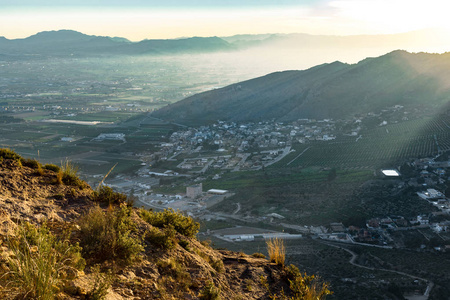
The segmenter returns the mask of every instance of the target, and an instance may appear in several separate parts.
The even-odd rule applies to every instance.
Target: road
[[[329,246],[341,249],[347,252],[352,255],[351,260],[350,258],[349,263],[356,267],[362,268],[370,270],[374,270],[394,273],[411,278],[415,280],[420,280],[425,282],[428,283],[426,290],[423,296],[421,296],[413,298],[419,300],[424,300],[428,299],[430,293],[434,285],[434,283],[424,278],[418,277],[404,272],[392,270],[385,269],[381,268],[377,268],[369,267],[357,264],[355,261],[357,259],[358,255],[354,252],[344,247],[339,246],[332,243],[321,240],[317,240],[320,242]]]
[[[312,147],[309,147],[304,150],[292,160],[286,164],[287,166],[291,164],[293,162],[308,150]]]

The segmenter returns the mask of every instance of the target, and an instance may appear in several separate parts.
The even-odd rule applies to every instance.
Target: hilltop
[[[306,284],[315,284],[311,277],[303,275],[294,266],[286,267],[279,261],[275,263],[269,261],[261,254],[251,256],[224,250],[215,250],[207,243],[199,241],[195,236],[200,225],[192,219],[172,210],[157,213],[130,207],[130,199],[105,187],[94,192],[87,184],[76,177],[76,170],[68,163],[61,168],[54,165],[42,165],[35,160],[25,159],[7,149],[0,149],[0,212],[2,219],[0,226],[0,294],[3,299],[29,298],[52,299],[266,299],[277,294],[282,299],[310,299],[301,295],[305,291]]]
[[[398,50],[376,58],[368,58],[356,64],[346,64],[339,62],[320,65],[303,71],[288,71],[272,73],[265,76],[241,82],[217,89],[197,94],[158,110],[153,115],[159,118],[189,124],[209,123],[218,120],[243,122],[248,121],[264,121],[273,119],[277,121],[293,121],[301,118],[320,119],[328,118],[341,119],[381,110],[393,105],[407,105],[442,111],[447,108],[450,95],[450,54],[410,53]]]

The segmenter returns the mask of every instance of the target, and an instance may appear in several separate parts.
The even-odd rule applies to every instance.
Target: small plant
[[[83,248],[84,254],[100,261],[111,259],[119,259],[130,263],[143,249],[140,239],[134,236],[131,232],[135,229],[135,225],[131,218],[131,209],[127,207],[114,208],[110,207],[105,213],[101,208],[97,206],[89,211],[87,214],[80,219],[79,224],[81,231],[81,239],[80,243]]]
[[[19,297],[49,300],[54,298],[59,288],[67,276],[67,272],[74,269],[84,269],[84,259],[82,259],[79,246],[70,244],[66,238],[59,239],[52,234],[44,225],[38,228],[28,223],[19,226],[17,232],[16,237],[8,240],[8,245],[13,254],[7,261],[9,271],[6,275],[9,285],[15,287]]]
[[[67,160],[66,161],[61,163],[61,169],[62,175],[61,182],[65,184],[66,185],[72,186],[76,186],[80,188],[84,188],[84,186],[83,182],[78,176],[78,167],[73,164]],[[59,182],[58,178],[57,181]]]
[[[263,254],[261,253],[253,253],[251,256],[255,258],[263,258],[263,259],[267,257]]]
[[[92,288],[87,294],[87,298],[91,300],[101,300],[105,299],[106,296],[111,285],[112,277],[111,273],[105,274],[101,274],[100,269],[101,268],[97,265],[92,268],[92,269],[94,276],[94,282]]]
[[[218,260],[211,259],[210,266],[219,273],[223,272],[225,269],[223,262],[221,259],[216,259]]]
[[[140,215],[143,220],[151,225],[156,227],[163,228],[168,225],[173,225],[174,229],[179,233],[187,237],[193,237],[197,234],[200,227],[199,223],[194,221],[192,218],[185,216],[180,212],[175,212],[172,208],[168,208],[161,212],[154,212],[149,210],[141,209],[140,211]]]
[[[53,164],[45,164],[43,168],[47,170],[53,171],[53,172],[57,173],[62,169],[58,166]]]
[[[112,188],[104,185],[103,185],[99,187],[98,191],[94,192],[94,200],[98,202],[112,204],[119,204],[126,203],[127,201],[127,196],[124,194],[118,192],[114,192]]]
[[[220,288],[216,287],[213,282],[209,281],[206,286],[202,289],[199,295],[199,298],[203,300],[219,300],[220,298],[220,292],[221,292]]]
[[[251,292],[253,289],[253,281],[250,279],[246,279],[245,281],[245,285],[246,291]]]
[[[278,238],[273,238],[275,239],[268,239],[266,242],[267,248],[269,255],[270,261],[276,263],[276,264],[284,266],[285,262],[285,254],[286,252],[284,242],[283,240]]]
[[[286,269],[289,280],[291,290],[293,294],[292,300],[318,300],[325,299],[327,295],[333,294],[329,289],[329,284],[320,281],[319,278],[313,275],[301,274],[298,268],[293,265],[291,265]]]
[[[26,159],[22,158],[21,161],[23,166],[25,166],[36,170],[40,168],[42,171],[42,165],[35,159]]]

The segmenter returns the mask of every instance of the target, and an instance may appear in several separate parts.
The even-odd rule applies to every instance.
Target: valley
[[[421,85],[447,73],[447,55],[425,57],[401,52],[395,52],[354,65],[339,63],[327,64],[304,71],[279,72],[245,82],[241,81],[265,74],[266,66],[251,68],[232,64],[226,54],[187,54],[176,56],[96,57],[5,59],[1,61],[0,102],[0,145],[14,150],[25,157],[59,165],[69,160],[77,165],[80,176],[95,189],[101,181],[134,199],[136,205],[159,210],[170,207],[182,210],[201,222],[200,239],[212,241],[214,246],[248,253],[265,252],[264,236],[285,237],[288,261],[331,282],[334,293],[329,299],[353,299],[410,296],[424,295],[430,282],[434,283],[427,299],[441,299],[450,295],[448,274],[435,269],[445,270],[449,260],[450,230],[449,178],[450,122],[447,82],[435,83],[421,90]],[[410,74],[409,60],[416,67],[426,60],[425,75]],[[383,169],[399,171],[399,177],[383,177]],[[301,85],[304,97],[292,98]],[[417,260],[416,266],[402,258],[410,256]],[[398,80],[390,81],[405,70],[408,74]],[[441,58],[444,63],[437,71],[433,67]],[[348,95],[349,86],[361,87]],[[435,93],[427,94],[437,86],[441,88]],[[388,99],[386,94],[397,91]],[[421,196],[432,193],[435,197]]]

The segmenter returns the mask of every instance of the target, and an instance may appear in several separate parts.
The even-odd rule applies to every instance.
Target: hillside
[[[422,53],[414,54],[403,51],[395,51],[377,58],[368,58],[356,64],[345,64],[338,62],[320,65],[303,71],[289,71],[279,72],[195,95],[176,103],[167,106],[154,113],[155,117],[187,124],[207,123],[216,120],[241,121],[260,121],[274,119],[280,121],[290,121],[302,118],[311,118],[315,119],[330,118],[340,119],[363,113],[375,112],[390,106],[399,105],[412,105],[441,110],[443,105],[448,105],[450,81],[450,54],[432,54]]]
[[[307,290],[303,279],[312,284],[316,281],[299,273],[298,269],[271,262],[257,255],[253,256],[222,250],[218,251],[196,238],[199,223],[174,211],[155,212],[129,207],[125,196],[105,187],[96,192],[75,176],[75,169],[68,163],[60,169],[54,165],[43,166],[34,160],[24,159],[8,149],[0,149],[0,213],[2,217],[0,225],[0,298],[5,299],[192,299],[267,299],[278,294],[283,299],[310,299],[300,294]]]

